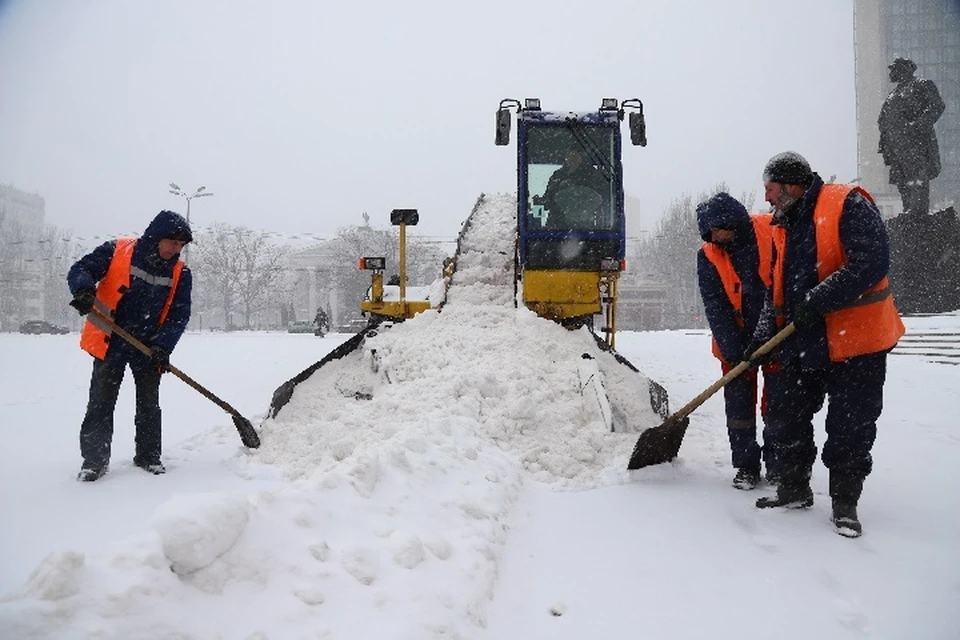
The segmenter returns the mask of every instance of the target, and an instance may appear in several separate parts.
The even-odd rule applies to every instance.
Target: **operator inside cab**
[[[531,231],[590,231],[615,229],[617,222],[613,207],[615,182],[613,158],[600,150],[613,148],[613,144],[595,143],[589,138],[582,141],[565,128],[531,130],[528,163],[528,191],[532,198]],[[609,136],[609,131],[596,131],[600,137]]]

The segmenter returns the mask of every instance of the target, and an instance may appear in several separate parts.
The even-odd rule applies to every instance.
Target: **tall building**
[[[26,237],[39,238],[44,225],[45,207],[44,198],[36,194],[32,194],[21,191],[10,185],[0,184],[0,225],[9,232],[15,225]]]
[[[931,206],[935,209],[944,204],[960,204],[960,0],[855,0],[854,6],[858,149],[858,166],[860,182],[877,200],[886,218],[902,213],[899,191],[888,182],[889,172],[877,150],[879,141],[878,118],[883,102],[894,86],[889,80],[887,65],[898,57],[910,58],[917,66],[917,76],[931,80],[936,84],[946,105],[945,111],[935,126],[939,145],[942,168],[940,176],[931,182]]]
[[[39,245],[44,226],[45,202],[41,196],[24,192],[9,185],[0,184],[0,331],[16,330],[20,323],[28,319],[43,318],[44,296],[41,263],[37,260],[36,249]]]

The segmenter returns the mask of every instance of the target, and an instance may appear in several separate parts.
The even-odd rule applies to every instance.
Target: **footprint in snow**
[[[378,572],[378,562],[376,553],[369,549],[361,547],[351,549],[347,550],[342,554],[341,565],[345,571],[355,578],[360,583],[368,586],[374,583]]]
[[[838,623],[846,629],[855,633],[860,636],[870,636],[870,630],[869,617],[859,610],[847,595],[846,590],[839,579],[832,573],[826,570],[821,570],[818,574],[818,580],[832,595],[831,604],[836,610],[836,618]]]
[[[751,542],[763,550],[773,554],[780,550],[777,542],[771,535],[764,531],[755,519],[741,513],[732,513],[732,517],[735,523],[747,533]]]

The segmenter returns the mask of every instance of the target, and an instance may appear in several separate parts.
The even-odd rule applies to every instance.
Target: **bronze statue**
[[[945,110],[945,105],[935,84],[930,80],[915,77],[916,64],[909,59],[898,57],[889,66],[889,79],[897,84],[883,104],[878,121],[880,133],[879,152],[890,169],[890,183],[896,185],[901,196],[904,213],[924,215],[930,212],[930,181],[939,175],[941,167],[939,150],[934,125]]]

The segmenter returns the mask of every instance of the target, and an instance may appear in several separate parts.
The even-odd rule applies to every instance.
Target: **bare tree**
[[[443,260],[449,256],[438,244],[427,241],[422,241],[415,237],[411,239],[408,234],[407,259],[407,271],[411,282],[416,284],[427,285],[442,276]]]
[[[331,258],[330,264],[321,265],[321,269],[331,274],[336,284],[344,308],[354,309],[359,317],[359,303],[365,296],[370,283],[369,273],[358,270],[358,259],[362,257],[385,257],[388,270],[398,268],[398,245],[391,230],[373,228],[367,225],[340,228],[332,241],[329,254]]]
[[[190,267],[193,272],[193,296],[192,305],[194,314],[217,310],[222,312],[224,320],[224,328],[230,329],[232,325],[231,320],[239,286],[238,273],[239,269],[237,256],[231,249],[233,232],[231,227],[222,223],[217,223],[206,231],[197,233],[195,237],[195,252]]]
[[[266,310],[272,301],[272,291],[274,286],[281,278],[283,271],[283,259],[288,251],[287,248],[273,244],[264,233],[241,228],[237,228],[235,234],[239,262],[238,283],[238,299],[243,310],[246,328],[255,328],[251,321],[254,313]],[[256,322],[258,328],[264,323]]]
[[[288,249],[271,243],[266,233],[219,223],[204,233],[198,233],[195,257],[190,266],[194,273],[194,304],[197,311],[220,309],[223,314],[226,329],[234,328],[233,317],[234,312],[243,313],[243,327],[252,328],[254,314],[266,309],[271,298],[272,288],[278,282],[283,270],[280,262]]]
[[[666,328],[700,328],[706,326],[702,311],[702,307],[697,280],[696,254],[703,242],[699,232],[696,214],[696,205],[719,192],[727,190],[726,184],[721,183],[709,191],[700,193],[695,200],[690,194],[685,194],[672,202],[659,223],[655,236],[641,241],[640,259],[643,271],[654,275],[657,281],[666,286],[668,299],[665,321]],[[754,199],[753,194],[743,194],[742,201],[749,207]]]

